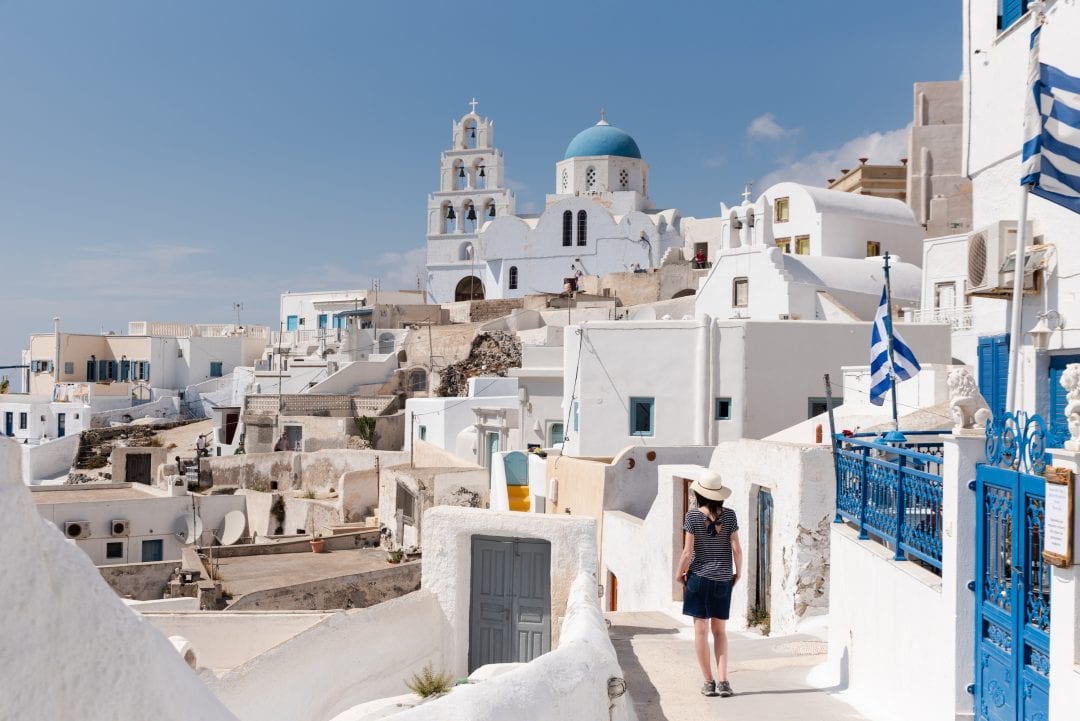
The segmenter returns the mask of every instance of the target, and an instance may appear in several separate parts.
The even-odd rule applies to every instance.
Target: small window
[[[124,556],[123,542],[106,542],[106,559],[122,559]]]
[[[294,331],[298,329],[299,323],[299,317],[296,315],[288,315],[286,321],[286,331]]]
[[[877,241],[866,241],[866,257],[877,257],[881,255],[881,244]]]
[[[589,167],[586,171],[586,189],[591,190],[595,188],[596,182],[596,172],[594,167]]]
[[[572,404],[572,426],[574,431],[576,432],[580,430],[579,403],[576,399]]]
[[[323,330],[328,328],[328,314],[323,313],[318,315],[318,328]]]
[[[67,375],[74,375],[74,362],[65,362],[64,367],[64,373]]]
[[[587,214],[585,210],[579,210],[577,217],[578,226],[577,231],[577,246],[585,246],[587,242]]]
[[[425,425],[420,425],[419,427],[418,436],[420,440],[426,440],[427,429]]]
[[[947,282],[943,283],[935,283],[935,290],[934,308],[952,308],[956,307],[956,282]]]
[[[743,308],[748,306],[748,301],[749,279],[745,277],[738,277],[733,279],[732,294],[732,305],[737,308]]]
[[[562,244],[564,246],[572,246],[573,220],[573,211],[568,210],[563,213]]]
[[[731,420],[731,398],[715,398],[715,420]]]
[[[621,190],[629,190],[629,172],[625,169],[621,169],[619,175],[619,184]]]
[[[142,540],[141,552],[141,561],[145,563],[148,562],[158,562],[163,560],[163,541],[160,539]]]
[[[776,239],[776,245],[783,253],[787,254],[791,252],[791,237],[782,237]]]
[[[563,423],[552,423],[549,428],[548,439],[549,447],[564,443],[564,428]]]
[[[561,174],[561,193],[567,193],[568,189],[568,171],[564,168]]]
[[[1006,30],[1019,20],[1028,11],[1029,0],[1001,0],[998,4],[998,30]]]
[[[630,400],[630,435],[637,436],[650,436],[654,435],[654,398],[632,398]]]
[[[518,289],[518,268],[515,266],[511,266],[509,270],[508,287],[510,289]]]
[[[785,197],[776,199],[774,207],[776,223],[788,222],[789,218],[789,198]]]
[[[20,412],[19,417],[19,430],[26,430],[28,426],[28,414],[25,412]]]
[[[210,377],[223,377],[223,363],[219,361],[212,361],[210,364]]]
[[[806,235],[795,237],[795,253],[801,255],[809,255],[810,251],[810,236]]]
[[[827,412],[828,408],[827,398],[821,397],[812,397],[808,399],[808,419],[818,416]],[[842,397],[834,397],[832,400],[832,407],[835,408],[843,403]]]

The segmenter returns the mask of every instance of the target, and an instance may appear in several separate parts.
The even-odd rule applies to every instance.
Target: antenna
[[[233,302],[233,308],[236,314],[237,320],[237,326],[241,326],[241,318],[240,314],[244,307],[243,302]]]

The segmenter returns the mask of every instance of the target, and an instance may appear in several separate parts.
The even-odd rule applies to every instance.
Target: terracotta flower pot
[[[313,539],[309,541],[311,548],[313,553],[325,553],[325,540],[320,538],[321,539]]]

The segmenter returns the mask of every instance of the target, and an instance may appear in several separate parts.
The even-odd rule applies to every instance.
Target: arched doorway
[[[484,287],[481,280],[474,276],[467,276],[457,284],[455,292],[455,301],[484,300]]]
[[[672,297],[674,299],[686,297],[695,295],[696,291],[692,289],[684,289],[675,293]]]

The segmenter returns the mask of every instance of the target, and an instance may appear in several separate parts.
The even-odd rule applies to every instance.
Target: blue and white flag
[[[1056,42],[1046,42],[1040,56],[1040,44],[1051,39],[1041,37],[1041,25],[1031,33],[1028,84],[1030,88],[1025,107],[1022,185],[1032,185],[1032,193],[1080,214],[1080,54],[1075,51],[1075,39],[1053,38]],[[1071,63],[1075,67],[1062,67],[1065,62]],[[1050,60],[1058,65],[1042,61]]]
[[[882,405],[886,394],[893,386],[890,376],[893,371],[898,381],[909,379],[918,373],[921,368],[914,354],[900,336],[892,327],[892,322],[888,315],[886,289],[883,288],[880,304],[876,313],[872,331],[871,354],[871,379],[870,400],[873,405]],[[890,333],[892,338],[894,368],[889,356],[889,343]]]

